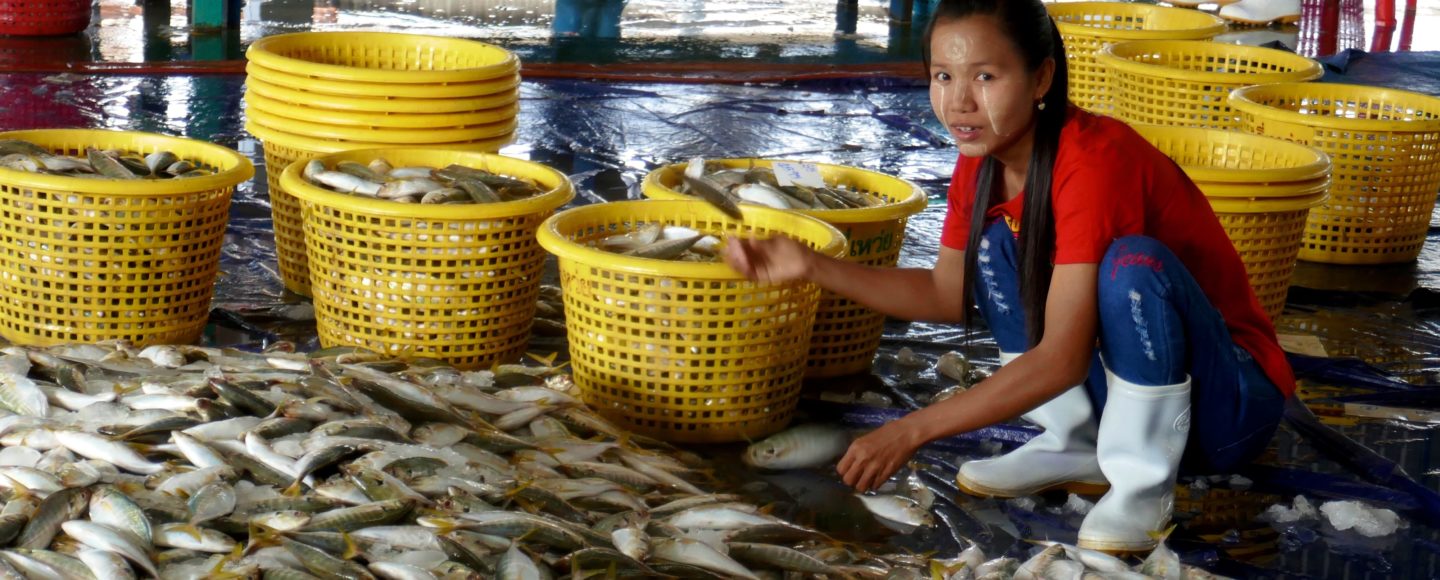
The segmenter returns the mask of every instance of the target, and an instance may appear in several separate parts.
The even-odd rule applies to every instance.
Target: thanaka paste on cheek
[[[988,87],[982,85],[980,88],[980,103],[985,110],[987,118],[989,122],[991,131],[998,137],[1002,138],[1008,136],[1008,133],[997,120],[995,109],[992,105],[992,102],[988,95]]]

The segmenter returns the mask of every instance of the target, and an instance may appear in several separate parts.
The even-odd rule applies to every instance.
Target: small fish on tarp
[[[808,468],[826,465],[840,458],[848,448],[852,439],[850,433],[836,426],[823,424],[801,424],[750,445],[743,457],[744,462],[754,467],[779,470]]]

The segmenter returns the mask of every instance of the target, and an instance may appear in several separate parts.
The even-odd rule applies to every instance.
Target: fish
[[[853,437],[846,431],[836,426],[822,424],[804,424],[793,427],[750,445],[742,457],[746,464],[757,468],[780,470],[810,468],[826,465],[840,458],[847,451]]]
[[[1014,574],[1015,580],[1039,580],[1045,578],[1046,572],[1051,564],[1059,560],[1065,553],[1063,546],[1057,545],[1051,545],[1033,556],[1018,567]]]
[[[341,193],[354,193],[373,197],[378,196],[382,188],[382,184],[371,181],[346,173],[330,170],[326,170],[313,175],[313,182]]]
[[[687,173],[681,177],[689,191],[693,192],[703,200],[733,219],[742,220],[744,216],[739,207],[737,198],[730,193],[716,186],[703,177],[693,177]]]
[[[704,236],[691,236],[689,237],[657,241],[621,253],[628,256],[664,260],[669,260],[679,257],[696,244]]]
[[[690,565],[731,577],[752,580],[759,580],[758,576],[752,571],[704,542],[688,538],[658,538],[652,544],[652,550],[655,558],[677,563]]]
[[[883,523],[888,525],[899,524],[899,531],[906,532],[916,527],[933,527],[935,523],[934,516],[927,510],[920,507],[919,503],[910,498],[893,495],[875,495],[855,494],[863,503],[865,507]]]
[[[787,200],[791,198],[778,189],[762,183],[747,183],[735,187],[733,191],[735,196],[743,201],[778,209],[808,209],[808,207],[802,207]]]
[[[116,553],[137,564],[150,575],[158,577],[159,573],[156,566],[147,553],[145,547],[137,545],[133,540],[106,526],[83,520],[73,520],[64,523],[62,527],[66,534],[92,548]]]
[[[167,151],[157,151],[144,156],[144,163],[147,168],[150,175],[156,175],[166,171],[170,167],[181,160],[174,153]]]
[[[130,180],[139,178],[133,171],[114,156],[102,151],[92,149],[87,152],[87,159],[96,172],[108,178]]]
[[[784,570],[810,574],[833,575],[839,572],[829,565],[808,554],[788,547],[757,543],[729,542],[727,546],[729,555],[738,561],[760,566],[778,568]]]
[[[603,249],[621,252],[628,252],[654,243],[658,241],[666,228],[662,223],[648,223],[639,226],[634,229],[622,234],[612,235],[602,239],[598,245]]]

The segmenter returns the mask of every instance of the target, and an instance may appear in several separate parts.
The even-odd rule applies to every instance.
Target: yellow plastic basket
[[[306,161],[320,156],[349,150],[385,148],[390,145],[371,143],[351,143],[321,140],[293,135],[248,122],[245,129],[262,142],[278,265],[285,288],[297,294],[310,297],[308,262],[306,258],[301,205],[297,199],[285,191],[280,181],[282,171],[295,161]],[[495,152],[510,142],[511,136],[506,136],[470,143],[445,144],[429,147],[456,150]]]
[[[516,74],[520,63],[514,54],[500,47],[477,41],[445,37],[383,32],[302,32],[265,37],[253,43],[247,51],[247,60],[269,68],[316,79],[393,84],[446,84],[484,81]]]
[[[872,208],[836,210],[806,210],[797,212],[820,219],[835,226],[845,234],[849,246],[845,259],[870,266],[891,267],[896,266],[904,240],[908,217],[924,209],[928,203],[924,190],[911,182],[881,173],[840,165],[816,164],[827,184],[870,193],[887,200],[887,204]],[[883,332],[885,315],[825,290],[816,315],[806,373],[807,378],[833,377],[865,372],[870,369]],[[694,199],[676,191],[684,170],[685,164],[673,164],[653,171],[644,180],[642,190],[645,196],[655,199]],[[740,158],[708,160],[731,168],[770,167],[776,160]]]
[[[1222,129],[1239,129],[1239,119],[1228,103],[1229,93],[1234,89],[1256,84],[1311,81],[1322,77],[1323,67],[1311,59],[1283,50],[1192,40],[1154,40],[1122,42],[1109,45],[1096,55],[1101,66],[1107,68],[1115,116],[1127,122]]]
[[[810,283],[758,284],[744,280],[724,264],[656,260],[616,255],[593,247],[601,239],[649,223],[663,223],[718,235],[790,236],[836,258],[844,254],[844,236],[830,224],[791,212],[745,206],[743,221],[733,220],[703,202],[646,200],[596,204],[566,210],[548,220],[537,235],[541,245],[559,258],[574,379],[588,404],[629,430],[676,442],[715,443],[762,437],[786,427],[798,401],[819,290]]]
[[[486,110],[514,105],[518,100],[518,90],[512,90],[488,96],[469,98],[439,99],[348,97],[309,92],[274,85],[250,76],[246,81],[247,96],[258,95],[272,100],[313,110],[365,113],[398,114],[434,114],[457,113]]]
[[[436,130],[468,127],[513,121],[518,113],[518,104],[513,104],[487,110],[453,113],[410,114],[398,113],[393,114],[326,110],[276,101],[255,93],[246,93],[246,108],[293,121],[306,121],[315,123],[360,128],[393,130],[400,129],[428,132]]]
[[[1136,40],[1208,40],[1227,29],[1224,21],[1213,15],[1194,10],[1124,2],[1046,3],[1046,8],[1056,23],[1065,45],[1070,99],[1079,107],[1103,113],[1113,108],[1107,93],[1108,86],[1107,71],[1096,59],[1096,54],[1109,43]]]
[[[1249,281],[1263,308],[1273,321],[1282,313],[1293,273],[1306,218],[1312,208],[1325,200],[1329,184],[1329,162],[1326,155],[1309,147],[1276,139],[1220,130],[1150,125],[1136,125],[1136,131],[1181,166],[1206,196],[1245,265]]]
[[[1410,92],[1376,87],[1322,83],[1281,83],[1236,89],[1230,100],[1248,132],[1304,143],[1327,153],[1333,163],[1330,199],[1310,214],[1299,259],[1340,264],[1379,264],[1415,261],[1425,240],[1440,183],[1440,98]]]
[[[1248,278],[1260,304],[1273,323],[1283,311],[1294,270],[1307,217],[1313,208],[1324,203],[1327,198],[1325,182],[1314,188],[1317,192],[1306,197],[1249,199],[1206,196],[1245,265]],[[1256,185],[1256,193],[1264,193],[1265,187]],[[1203,193],[1207,187],[1200,185]]]
[[[236,186],[254,175],[253,165],[239,153],[217,145],[159,134],[94,130],[33,130],[2,133],[0,139],[23,139],[62,154],[84,156],[87,148],[110,149],[141,155],[167,150],[199,167],[215,170],[213,175],[194,178],[140,181],[79,178],[0,169],[0,294],[0,334],[13,343],[41,346],[123,339],[138,345],[190,343],[199,338],[206,324],[227,223],[230,198]]]
[[[1330,158],[1322,152],[1306,145],[1246,133],[1153,125],[1132,125],[1139,134],[1181,166],[1192,180],[1209,184],[1231,183],[1249,185],[1260,183],[1287,184],[1325,178],[1330,174]],[[1306,195],[1302,192],[1273,194],[1280,197]]]
[[[355,142],[368,142],[395,145],[424,145],[442,143],[465,142],[492,138],[513,133],[518,121],[513,117],[492,123],[463,127],[425,129],[421,128],[398,129],[392,128],[372,128],[321,123],[281,117],[250,104],[246,109],[246,117],[254,123],[293,134],[321,139],[334,139]]]
[[[281,176],[282,187],[303,202],[305,241],[318,329],[322,346],[358,346],[395,355],[437,358],[466,370],[517,360],[528,345],[546,253],[536,244],[535,233],[541,222],[574,197],[573,186],[564,174],[540,164],[484,153],[423,149],[352,150],[320,158],[328,164],[343,161],[368,162],[380,157],[397,166],[445,166],[456,164],[536,181],[546,192],[530,199],[501,203],[465,205],[404,204],[337,193],[308,183],[302,176],[303,165],[293,163]]]
[[[262,66],[252,61],[245,66],[247,75],[273,85],[300,91],[347,97],[430,99],[477,98],[502,94],[515,90],[520,84],[520,76],[515,74],[490,80],[468,83],[444,84],[398,84],[340,81],[305,77]]]

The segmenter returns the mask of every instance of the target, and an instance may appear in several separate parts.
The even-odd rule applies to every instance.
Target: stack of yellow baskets
[[[837,259],[845,252],[844,237],[834,226],[798,213],[745,205],[742,220],[734,219],[700,201],[648,200],[585,205],[559,213],[545,222],[537,236],[541,245],[559,258],[573,376],[587,403],[628,430],[674,442],[718,443],[763,437],[787,426],[798,402],[820,289],[810,283],[761,284],[747,281],[724,264],[658,260],[614,254],[596,247],[602,239],[655,223],[683,227],[715,236],[789,236]]]
[[[1330,182],[1330,160],[1324,153],[1303,145],[1237,132],[1212,129],[1142,125],[1134,127],[1140,134],[1179,164],[1207,197],[1245,265],[1252,286],[1263,308],[1274,322],[1283,310],[1307,218],[1313,208],[1325,202]]]
[[[877,267],[896,267],[904,240],[908,217],[926,208],[927,198],[922,188],[906,180],[865,169],[829,164],[815,164],[827,185],[871,194],[885,201],[881,206],[854,209],[801,210],[797,213],[817,218],[835,226],[844,233],[850,245],[845,260]],[[806,378],[821,378],[841,376],[870,371],[883,331],[885,315],[826,290],[822,296],[811,341]],[[652,171],[643,182],[643,195],[656,199],[692,199],[678,191],[685,164],[674,164]],[[776,160],[742,159],[708,160],[728,168],[772,167]]]
[[[1234,91],[1229,102],[1239,112],[1244,131],[1306,144],[1330,155],[1334,168],[1329,202],[1310,213],[1299,258],[1303,260],[1341,264],[1382,264],[1415,261],[1425,241],[1440,184],[1440,98],[1412,92],[1375,87],[1324,83],[1280,83],[1248,87]]]
[[[287,289],[308,296],[308,270],[305,257],[300,205],[280,184],[279,175],[292,162],[348,150],[405,146],[494,152],[512,140],[518,109],[519,62],[515,55],[494,45],[460,39],[393,33],[349,32],[309,32],[266,37],[252,44],[247,53],[246,129],[263,142],[280,270]]]
[[[1308,58],[1281,50],[1204,41],[1148,40],[1110,44],[1097,55],[1098,62],[1107,72],[1114,116],[1129,123],[1196,127],[1220,129],[1240,129],[1239,117],[1229,105],[1229,95],[1233,90],[1252,85],[1285,82],[1306,82],[1320,78],[1324,72],[1320,64]]]
[[[1138,40],[1209,40],[1227,29],[1224,21],[1213,15],[1194,10],[1124,2],[1069,2],[1045,4],[1056,23],[1067,51],[1067,66],[1070,100],[1082,108],[1107,114],[1112,107],[1105,67],[1097,61],[1096,55],[1109,43]]]
[[[279,178],[286,191],[301,201],[311,288],[322,347],[357,346],[399,356],[421,356],[443,360],[460,369],[484,368],[518,359],[528,345],[546,253],[536,244],[537,227],[574,196],[572,184],[563,173],[536,163],[485,153],[428,149],[382,149],[343,152],[319,158],[330,168],[345,160],[366,164],[379,157],[396,166],[468,167],[537,183],[542,192],[531,198],[499,203],[458,205],[402,203],[338,193],[312,184],[302,177],[304,163],[291,164]]]

